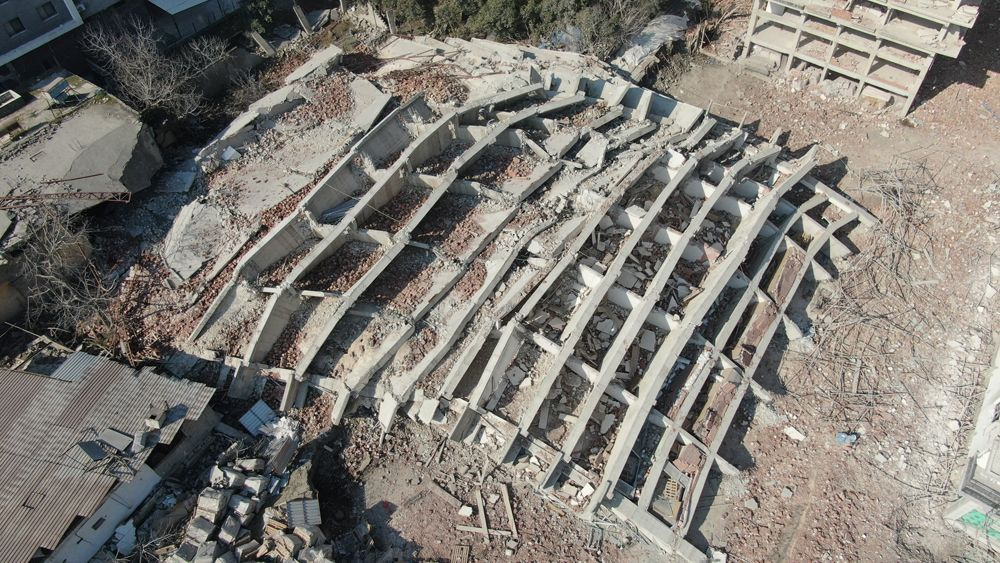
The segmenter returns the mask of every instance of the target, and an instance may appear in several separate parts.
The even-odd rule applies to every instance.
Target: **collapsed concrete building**
[[[937,55],[956,59],[963,48],[965,35],[974,26],[979,14],[979,0],[754,0],[746,40],[745,57],[764,57],[766,70],[775,67],[788,71],[795,69],[803,74],[806,81],[838,81],[846,86],[844,93],[856,99],[862,97],[875,101],[878,106],[895,104],[903,115],[908,113]]]
[[[813,176],[815,149],[793,159],[772,139],[762,141],[700,109],[613,77],[607,68],[586,57],[477,40],[391,40],[378,55],[389,62],[376,76],[400,70],[428,74],[451,64],[470,71],[461,81],[476,98],[455,108],[414,97],[384,116],[302,200],[298,208],[237,263],[233,281],[220,292],[190,339],[200,353],[226,354],[236,369],[228,392],[247,398],[269,385],[281,388],[281,410],[304,405],[311,391],[334,395],[333,424],[358,407],[372,408],[387,431],[399,414],[442,427],[456,440],[477,440],[541,489],[562,499],[583,518],[608,508],[664,549],[696,562],[707,558],[687,540],[709,473],[738,471],[718,450],[747,390],[766,395],[753,378],[777,330],[800,333],[785,311],[803,283],[831,279],[835,261],[852,253],[841,237],[850,229],[874,222],[872,215]]]
[[[13,320],[25,310],[28,292],[19,265],[19,254],[32,226],[41,221],[40,208],[53,208],[68,214],[76,214],[107,201],[129,201],[133,193],[149,188],[153,177],[164,163],[150,127],[144,124],[132,108],[80,77],[61,71],[39,83],[29,97],[30,101],[13,113],[0,117],[0,320]]]

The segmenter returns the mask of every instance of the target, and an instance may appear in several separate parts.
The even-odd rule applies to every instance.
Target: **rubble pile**
[[[430,190],[419,186],[407,185],[401,193],[376,213],[372,213],[362,227],[366,229],[385,231],[391,233],[396,233],[410,221],[431,194]]]
[[[378,261],[381,256],[381,250],[378,246],[358,241],[352,241],[344,245],[339,251],[328,258],[320,265],[295,284],[296,288],[304,290],[331,292],[343,292],[350,288],[368,269]]]
[[[498,145],[491,145],[477,161],[475,165],[463,175],[462,178],[490,185],[500,184],[507,180],[528,177],[534,169],[536,162],[520,149]]]
[[[438,245],[451,256],[459,256],[482,230],[476,219],[476,215],[480,209],[484,199],[477,196],[446,194],[431,214],[414,235],[418,241],[433,245]]]
[[[301,248],[295,251],[279,261],[271,265],[258,276],[258,284],[263,287],[270,287],[279,283],[287,277],[296,266],[308,253],[317,241],[316,239],[312,239],[303,243]]]
[[[486,279],[487,273],[487,269],[483,260],[476,260],[470,266],[469,270],[461,279],[455,287],[455,292],[465,298],[469,298],[481,288]],[[488,250],[484,252],[484,256],[489,257]]]
[[[468,150],[472,146],[471,143],[457,141],[452,143],[437,155],[421,164],[417,169],[418,173],[430,175],[439,175],[445,172],[457,158]]]
[[[288,415],[299,423],[303,442],[307,443],[329,430],[332,417],[333,400],[329,394],[317,393],[313,392],[305,407],[291,411]]]
[[[254,434],[265,432],[272,433],[258,441],[238,440],[220,456],[218,463],[210,468],[207,478],[208,485],[199,492],[179,546],[164,560],[171,563],[192,562],[206,560],[231,562],[257,560],[267,557],[276,557],[280,560],[296,556],[303,547],[311,548],[324,543],[325,539],[317,527],[290,528],[278,509],[266,506],[275,500],[289,482],[288,468],[300,440],[295,425],[277,419],[262,426],[258,418],[246,428]],[[263,517],[264,536],[256,535],[254,522]],[[260,456],[242,457],[260,451]],[[251,412],[258,413],[263,407],[255,407]],[[251,420],[245,417],[240,422]]]
[[[420,249],[408,248],[402,252],[400,257],[390,265],[386,273],[386,280],[384,285],[370,287],[361,297],[361,302],[389,306],[399,311],[412,310],[425,296],[430,287],[432,276],[443,266],[433,254]]]
[[[340,119],[348,115],[354,105],[353,95],[350,89],[351,77],[346,73],[338,73],[313,83],[308,84],[312,91],[311,103],[300,106],[289,115],[288,119],[305,124],[317,124],[333,119]]]
[[[443,66],[426,65],[412,69],[392,71],[384,75],[393,93],[401,99],[405,100],[422,93],[432,102],[443,105],[459,105],[465,103],[469,96],[469,89]]]
[[[249,342],[253,332],[255,320],[262,314],[266,302],[262,299],[258,299],[246,309],[244,313],[225,326],[220,328],[218,340],[214,346],[219,349],[232,350],[244,350]]]
[[[313,314],[320,305],[320,301],[310,301],[305,308],[297,310],[281,333],[265,360],[268,365],[287,368],[296,366],[302,354],[301,345],[302,339],[305,335],[303,330]]]

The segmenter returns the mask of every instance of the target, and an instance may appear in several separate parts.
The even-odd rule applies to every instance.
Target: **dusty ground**
[[[781,337],[757,377],[774,398],[769,404],[749,396],[725,444],[723,453],[745,472],[739,479],[711,479],[691,540],[701,547],[725,550],[733,561],[895,561],[990,560],[990,556],[971,547],[968,537],[948,527],[940,516],[953,497],[965,458],[965,442],[978,401],[986,364],[995,344],[994,302],[986,297],[987,285],[1000,279],[1000,272],[990,273],[990,262],[1000,251],[995,210],[1000,190],[989,187],[1000,180],[1000,89],[997,54],[1000,44],[995,6],[987,9],[960,62],[942,61],[928,79],[925,95],[905,123],[892,113],[863,111],[850,103],[823,100],[816,94],[791,92],[786,85],[741,72],[740,67],[705,58],[663,80],[667,93],[734,121],[743,121],[764,137],[783,127],[788,148],[797,153],[816,143],[823,147],[818,175],[869,206],[877,215],[888,215],[880,200],[858,190],[866,171],[915,163],[928,174],[911,185],[926,236],[912,242],[908,289],[873,296],[863,309],[898,311],[900,328],[880,339],[879,361],[866,361],[871,350],[860,350],[867,375],[843,396],[844,367],[823,362],[822,336],[832,334],[830,305],[806,307],[813,294],[801,296],[794,316],[804,324],[816,321],[812,338],[789,343]],[[605,534],[598,549],[589,549],[591,529],[500,468],[483,467],[483,450],[448,441],[435,457],[441,436],[420,425],[400,424],[381,446],[355,422],[348,422],[357,444],[366,444],[363,456],[348,447],[344,458],[364,458],[358,476],[365,515],[381,548],[395,546],[408,556],[423,559],[452,559],[457,546],[466,546],[473,560],[561,561],[568,560],[652,561],[670,558],[627,535]],[[476,534],[455,531],[454,525],[477,525],[477,518],[464,518],[426,487],[434,479],[471,506],[481,478],[484,497],[496,493],[500,484],[510,483],[522,540],[511,556],[500,537],[487,544]],[[491,528],[508,529],[501,504],[486,503]],[[884,246],[885,241],[860,231],[849,235],[859,249]],[[853,448],[836,444],[836,432],[853,432],[860,438]],[[801,442],[786,437],[786,426],[805,434]],[[858,265],[846,261],[833,266],[846,272]],[[816,291],[828,301],[833,285]]]
[[[779,345],[760,371],[757,377],[774,396],[770,405],[748,397],[723,450],[745,473],[741,479],[714,480],[704,497],[711,506],[699,514],[702,530],[695,543],[723,548],[736,561],[803,561],[836,560],[895,561],[992,560],[996,557],[971,547],[968,537],[950,528],[940,516],[954,496],[966,459],[965,444],[981,400],[982,378],[996,344],[996,301],[987,288],[1000,284],[997,206],[1000,202],[1000,5],[985,6],[960,60],[938,60],[925,83],[923,97],[905,122],[892,112],[865,112],[852,103],[823,101],[817,93],[794,93],[779,81],[768,81],[713,59],[695,59],[685,72],[666,77],[667,93],[735,121],[744,121],[766,138],[780,127],[787,131],[786,145],[795,152],[817,143],[822,147],[819,174],[884,218],[888,213],[879,200],[858,191],[867,170],[904,165],[924,167],[928,175],[910,185],[919,214],[928,219],[908,261],[913,264],[904,290],[889,288],[864,307],[888,311],[901,325],[879,340],[882,350],[861,350],[854,360],[874,365],[855,393],[844,366],[816,361],[829,307],[810,309],[816,329],[812,339]],[[860,248],[886,246],[886,240],[856,232],[851,237]],[[860,438],[853,448],[836,444],[836,432],[856,432]],[[800,442],[790,439],[783,431],[789,425],[807,436]],[[852,269],[850,261],[837,268]]]
[[[394,548],[401,560],[452,561],[464,545],[472,561],[604,561],[613,562],[654,561],[662,558],[662,554],[630,532],[610,522],[597,526],[605,532],[592,532],[593,527],[569,513],[568,508],[540,495],[534,487],[488,461],[488,448],[453,442],[432,428],[403,419],[379,444],[380,428],[369,416],[346,419],[347,439],[341,462],[349,475],[358,481],[355,500],[361,508],[356,516],[370,523],[376,548],[381,552]],[[500,488],[508,485],[519,541],[508,546],[509,537],[495,536],[487,543],[481,534],[456,530],[456,526],[479,526],[479,515],[464,517],[429,486],[432,481],[438,483],[466,505],[476,507],[475,492],[482,491],[489,528],[510,531]]]

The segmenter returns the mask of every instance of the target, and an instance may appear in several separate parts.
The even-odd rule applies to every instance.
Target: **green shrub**
[[[376,8],[384,13],[392,12],[395,16],[397,25],[402,26],[405,24],[412,28],[419,28],[426,25],[428,17],[428,9],[418,0],[374,0],[373,3]]]
[[[581,38],[587,52],[601,58],[609,56],[621,43],[622,31],[616,19],[609,16],[603,6],[598,4],[586,7],[577,14],[576,23],[581,32]]]
[[[482,37],[491,36],[501,40],[511,40],[525,37],[525,28],[521,19],[518,0],[486,0],[468,23],[468,31],[474,35]]]
[[[273,7],[270,0],[245,0],[244,6],[249,23],[252,30],[262,34],[266,33],[269,29],[273,21]]]
[[[443,0],[435,6],[433,12],[435,32],[442,35],[461,35],[466,21],[470,14],[476,12],[468,8],[477,6],[469,6],[475,3],[458,0]]]
[[[529,37],[534,41],[546,38],[574,23],[575,16],[586,4],[581,0],[530,0],[521,7],[521,16]]]

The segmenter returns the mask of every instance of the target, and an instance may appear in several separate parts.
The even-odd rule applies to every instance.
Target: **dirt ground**
[[[439,430],[402,418],[380,442],[381,427],[367,415],[345,419],[348,438],[342,456],[345,472],[357,481],[355,501],[359,515],[370,524],[372,538],[379,553],[391,553],[400,560],[435,561],[465,560],[460,555],[465,549],[470,561],[593,561],[623,562],[660,560],[664,554],[615,521],[604,521],[599,517],[595,527],[569,513],[569,508],[540,494],[530,483],[488,460],[488,449],[449,440]],[[507,517],[501,487],[508,486],[517,541],[506,535],[491,536],[489,543],[478,533],[459,530],[455,526],[479,527],[480,523],[475,493],[481,493],[490,530],[514,531]],[[460,516],[458,509],[433,490],[434,482],[467,506],[475,507],[472,516]]]
[[[997,558],[972,546],[969,537],[951,527],[942,519],[967,462],[966,442],[981,403],[984,375],[997,342],[996,300],[989,286],[1000,287],[1000,213],[1000,4],[984,4],[978,26],[969,34],[966,49],[957,61],[939,58],[925,83],[922,97],[906,120],[891,112],[864,111],[853,103],[820,99],[819,93],[793,91],[779,79],[764,79],[712,58],[693,58],[682,73],[674,67],[665,79],[667,94],[748,126],[766,138],[782,127],[790,151],[799,152],[816,143],[821,147],[818,174],[883,218],[890,210],[858,189],[871,169],[918,167],[927,173],[908,187],[924,223],[920,245],[913,248],[905,300],[891,291],[873,297],[865,306],[898,314],[902,328],[883,337],[874,380],[847,394],[833,383],[846,377],[841,364],[817,370],[815,344],[831,311],[818,302],[808,309],[817,330],[812,339],[777,343],[756,376],[773,398],[770,404],[748,396],[722,450],[744,472],[739,479],[715,477],[706,490],[694,543],[726,550],[732,561],[985,561]],[[850,238],[860,249],[887,242],[858,230]],[[852,447],[836,443],[837,432],[856,433],[859,441]],[[790,426],[806,436],[802,441],[791,440],[784,432]],[[801,316],[809,295],[799,297]],[[827,296],[830,289],[821,285],[816,295]],[[851,261],[838,266],[850,271]]]

